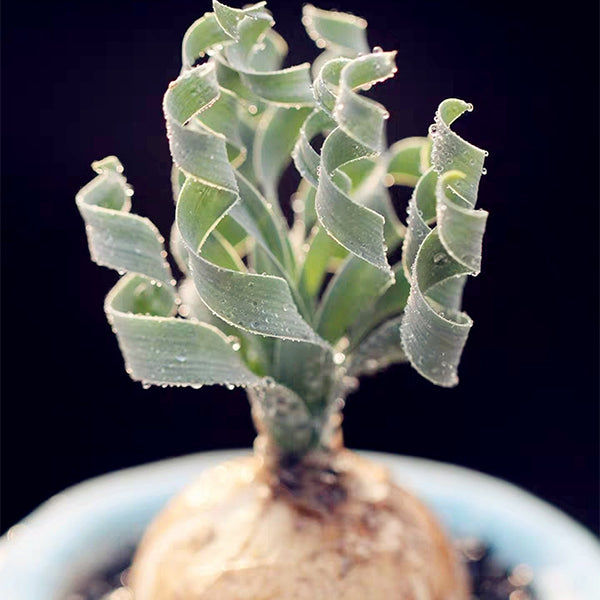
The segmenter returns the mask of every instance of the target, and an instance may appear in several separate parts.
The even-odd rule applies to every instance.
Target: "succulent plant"
[[[182,73],[170,84],[163,102],[173,166],[172,184],[176,210],[169,244],[182,278],[174,278],[161,235],[151,221],[130,212],[133,193],[115,156],[91,164],[98,175],[77,194],[77,205],[84,220],[93,261],[118,271],[121,277],[106,299],[105,310],[124,356],[127,373],[145,386],[242,386],[248,389],[258,427],[283,454],[299,457],[327,442],[347,392],[357,387],[359,377],[405,360],[434,384],[455,386],[459,359],[472,323],[460,306],[466,276],[478,274],[487,212],[474,208],[486,153],[465,141],[451,129],[452,122],[473,106],[459,99],[441,102],[427,137],[411,137],[387,146],[385,132],[387,109],[360,93],[395,75],[395,54],[367,44],[365,20],[348,14],[305,6],[302,22],[321,53],[313,63],[281,68],[288,46],[272,28],[274,21],[263,3],[236,10],[213,0],[213,10],[195,22],[184,35]],[[389,188],[396,185],[414,187],[406,219],[395,212]],[[292,199],[280,197],[280,180],[291,161],[302,178]]]

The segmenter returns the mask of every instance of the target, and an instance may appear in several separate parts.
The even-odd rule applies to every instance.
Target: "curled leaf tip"
[[[442,386],[454,386],[458,383],[457,368],[472,322],[460,308],[466,275],[476,275],[480,272],[482,239],[488,212],[475,208],[485,152],[462,139],[449,126],[463,113],[472,109],[472,105],[459,99],[449,99],[441,102],[429,132],[433,142],[431,156],[432,167],[419,180],[409,203],[408,229],[403,249],[403,262],[411,288],[401,328],[402,343],[406,354],[414,368],[432,382]]]

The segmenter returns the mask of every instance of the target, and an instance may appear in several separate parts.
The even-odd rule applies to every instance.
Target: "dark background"
[[[598,526],[598,308],[597,13],[563,6],[559,12],[511,0],[503,3],[462,0],[456,3],[326,0],[320,6],[348,10],[368,18],[370,44],[397,50],[398,77],[373,91],[390,109],[389,139],[425,134],[439,102],[450,95],[466,99],[476,107],[455,126],[460,133],[490,153],[480,192],[480,206],[490,211],[482,274],[468,283],[464,306],[475,322],[460,368],[461,384],[453,390],[437,389],[404,365],[363,381],[360,390],[348,399],[344,432],[349,446],[434,458],[467,466],[510,480],[547,499],[595,530]],[[129,380],[101,306],[117,274],[90,263],[83,226],[74,202],[75,192],[93,176],[88,163],[109,154],[118,154],[135,189],[134,210],[151,218],[167,235],[173,214],[169,183],[170,161],[161,110],[161,95],[180,70],[180,40],[188,25],[210,8],[208,1],[106,2],[4,3],[2,26],[2,529],[6,529],[51,495],[80,480],[121,467],[202,450],[251,445],[253,432],[244,393],[220,388],[146,390]],[[300,24],[301,2],[269,1],[279,29],[293,49],[290,64],[313,58],[317,53]]]

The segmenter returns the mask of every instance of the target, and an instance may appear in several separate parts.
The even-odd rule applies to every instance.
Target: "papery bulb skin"
[[[136,600],[174,600],[178,599],[211,600],[329,600],[333,598],[344,600],[469,600],[469,587],[465,571],[448,539],[428,509],[411,494],[392,483],[386,470],[343,448],[312,452],[296,463],[283,464],[265,452],[264,440],[259,440],[259,450],[254,455],[226,462],[203,473],[200,478],[171,501],[149,528],[137,552],[131,572],[132,587]]]

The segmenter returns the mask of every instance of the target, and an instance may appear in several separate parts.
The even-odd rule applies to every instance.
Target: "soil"
[[[473,591],[473,600],[537,600],[537,596],[532,589],[533,571],[528,565],[507,565],[500,562],[494,555],[494,549],[472,538],[457,541],[457,546],[466,563],[472,579]],[[133,600],[133,596],[127,587],[127,579],[128,569],[133,557],[134,547],[115,558],[112,564],[82,582],[70,593],[66,596],[65,600]]]

